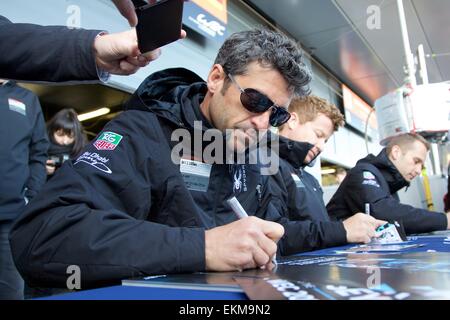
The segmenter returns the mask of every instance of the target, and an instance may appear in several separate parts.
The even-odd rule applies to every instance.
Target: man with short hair
[[[285,215],[278,221],[285,227],[285,234],[281,240],[279,246],[282,254],[287,255],[296,253],[352,243],[368,243],[375,234],[376,227],[384,223],[364,214],[360,213],[342,222],[330,221],[323,199],[323,191],[318,181],[304,168],[313,164],[318,155],[324,150],[326,143],[333,133],[344,124],[343,116],[336,107],[324,99],[314,96],[292,99],[289,109],[291,116],[287,123],[280,127],[279,133],[280,137],[280,171],[281,179],[277,176],[272,176],[274,188],[285,205]]]
[[[429,232],[448,229],[450,214],[439,213],[413,207],[409,205],[400,203],[396,192],[403,188],[408,186],[413,179],[420,175],[430,147],[429,143],[419,134],[407,133],[393,137],[385,148],[376,156],[370,154],[357,162],[356,166],[350,171],[327,206],[330,216],[339,220],[347,218],[357,212],[365,210],[365,205],[369,204],[371,215],[378,219],[383,219],[389,221],[397,221],[402,224],[407,234]]]
[[[217,161],[208,163],[203,158],[212,139],[205,137],[210,134],[220,141],[225,138],[233,153],[241,153],[247,141],[253,141],[253,132],[283,124],[290,117],[287,108],[293,95],[306,93],[310,75],[303,64],[300,49],[294,41],[279,33],[267,30],[252,30],[233,34],[223,44],[205,82],[193,72],[180,68],[163,70],[150,75],[140,86],[126,104],[126,111],[110,122],[93,142],[87,146],[79,158],[65,163],[16,223],[10,237],[12,249],[18,268],[28,283],[35,286],[65,287],[67,278],[67,269],[71,264],[81,267],[81,288],[111,284],[125,278],[154,274],[175,273],[207,270],[226,271],[268,266],[277,249],[276,243],[284,232],[282,225],[254,217],[239,220],[225,202],[231,196],[235,195],[251,216],[265,203],[270,202],[270,195],[264,185],[258,184],[260,173],[257,165],[240,164]],[[184,142],[190,148],[178,149],[177,133],[188,136]],[[181,150],[181,159],[173,161]],[[193,201],[202,198],[210,201]]]

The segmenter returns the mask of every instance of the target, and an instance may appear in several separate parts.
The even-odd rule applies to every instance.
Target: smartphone
[[[136,27],[138,46],[142,54],[145,53],[175,41],[179,39],[182,27],[183,4],[184,0],[161,0],[151,4],[147,4],[140,6],[136,6],[135,10],[138,18],[138,23]]]

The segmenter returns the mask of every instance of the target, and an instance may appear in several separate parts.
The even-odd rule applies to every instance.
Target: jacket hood
[[[161,117],[165,118],[179,126],[183,126],[189,128],[193,128],[195,120],[203,119],[203,126],[211,127],[200,111],[200,105],[203,100],[207,90],[207,86],[203,79],[193,72],[183,68],[173,68],[156,72],[147,77],[124,105],[124,110],[143,110],[152,112]]]
[[[357,164],[362,163],[369,163],[373,165],[378,168],[387,182],[389,186],[391,193],[395,193],[404,187],[408,187],[410,183],[406,181],[388,157],[387,153],[385,148],[376,156],[370,154],[366,157],[358,161]]]
[[[282,136],[279,136],[279,151],[280,157],[288,162],[296,169],[301,168],[305,166],[304,161],[310,149],[314,147],[312,144],[305,142],[301,142],[292,140]]]

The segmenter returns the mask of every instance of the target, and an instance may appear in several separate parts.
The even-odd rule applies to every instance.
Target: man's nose
[[[316,145],[320,152],[323,152],[326,143],[324,139],[319,139],[318,143],[316,144],[318,145]]]
[[[256,130],[268,129],[270,125],[269,124],[270,117],[271,113],[271,110],[266,111],[266,112],[252,116],[250,120],[251,124],[252,124],[253,128],[258,129]]]
[[[415,174],[416,172],[416,176],[420,175],[422,171],[422,165],[417,165],[416,167]]]

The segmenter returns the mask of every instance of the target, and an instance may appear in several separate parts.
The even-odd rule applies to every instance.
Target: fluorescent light
[[[327,174],[332,174],[336,172],[336,169],[332,168],[328,168],[330,169],[322,169],[321,172],[322,175]]]
[[[110,111],[110,109],[105,107],[103,108],[102,108],[89,112],[78,115],[78,119],[80,122],[83,121],[93,118],[101,116],[109,113]]]

